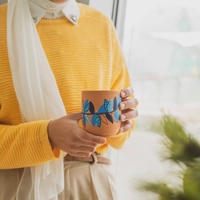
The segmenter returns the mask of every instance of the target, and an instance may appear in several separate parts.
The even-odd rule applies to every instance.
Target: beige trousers
[[[92,165],[88,163],[74,161],[64,162],[65,174],[65,188],[63,192],[58,196],[58,200],[116,200],[117,196],[114,178],[111,166],[106,164],[99,164],[99,163]],[[16,193],[21,177],[23,173],[23,169],[14,169],[10,170],[0,170],[0,200],[16,200]],[[28,200],[26,199],[18,199],[21,200]]]

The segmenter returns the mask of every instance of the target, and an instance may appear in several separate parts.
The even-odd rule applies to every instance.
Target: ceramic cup
[[[118,90],[89,90],[85,91],[82,91],[82,116],[83,128],[87,131],[93,134],[105,137],[110,137],[115,135],[119,132],[121,124],[120,116],[121,114],[119,107],[121,100],[120,95],[120,91]]]

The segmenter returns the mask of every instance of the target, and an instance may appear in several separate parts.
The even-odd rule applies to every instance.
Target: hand
[[[132,128],[132,124],[131,120],[137,117],[138,115],[138,111],[134,109],[138,104],[138,100],[135,98],[130,98],[134,93],[133,89],[130,87],[128,88],[124,88],[126,89],[121,90],[121,97],[122,101],[120,105],[120,108],[122,112],[121,114],[121,118],[122,124],[120,130],[120,132],[125,132],[131,129]]]
[[[89,133],[79,127],[78,122],[82,117],[82,113],[73,113],[55,120],[51,121],[48,126],[48,128],[49,140],[53,149],[53,147],[57,147],[64,151],[73,156],[87,157],[91,155],[91,153],[95,152],[96,148],[98,144],[103,144],[107,141],[104,137],[96,136]]]

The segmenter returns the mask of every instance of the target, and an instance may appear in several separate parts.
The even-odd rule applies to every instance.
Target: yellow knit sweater
[[[121,89],[130,86],[130,80],[118,40],[117,41],[115,30],[111,21],[105,16],[96,10],[84,5],[79,4],[81,13],[79,21],[77,25],[73,25],[67,18],[55,19],[56,20],[43,19],[38,23],[37,28],[44,50],[56,79],[59,90],[68,114],[81,111],[81,91],[89,89],[93,90],[102,89]],[[59,150],[52,152],[48,137],[47,130],[48,120],[22,123],[19,107],[12,81],[7,51],[6,34],[6,24],[7,4],[0,6],[0,169],[6,169],[26,167],[37,165],[55,159],[59,156]],[[107,150],[109,145],[117,149],[121,148],[128,137],[130,133],[119,133],[116,137],[107,139],[107,143],[97,148],[98,152],[103,153]]]

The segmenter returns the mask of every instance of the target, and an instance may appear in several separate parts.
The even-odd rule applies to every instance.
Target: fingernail
[[[100,140],[100,144],[104,144],[106,141],[106,139],[105,138],[101,138]]]
[[[121,93],[122,98],[123,97],[127,96],[126,95],[126,94],[123,90]]]
[[[126,120],[126,115],[121,115],[121,117],[122,121]]]
[[[126,106],[124,103],[121,103],[121,109],[124,109]]]
[[[124,128],[122,128],[121,127],[120,132],[124,132]]]

